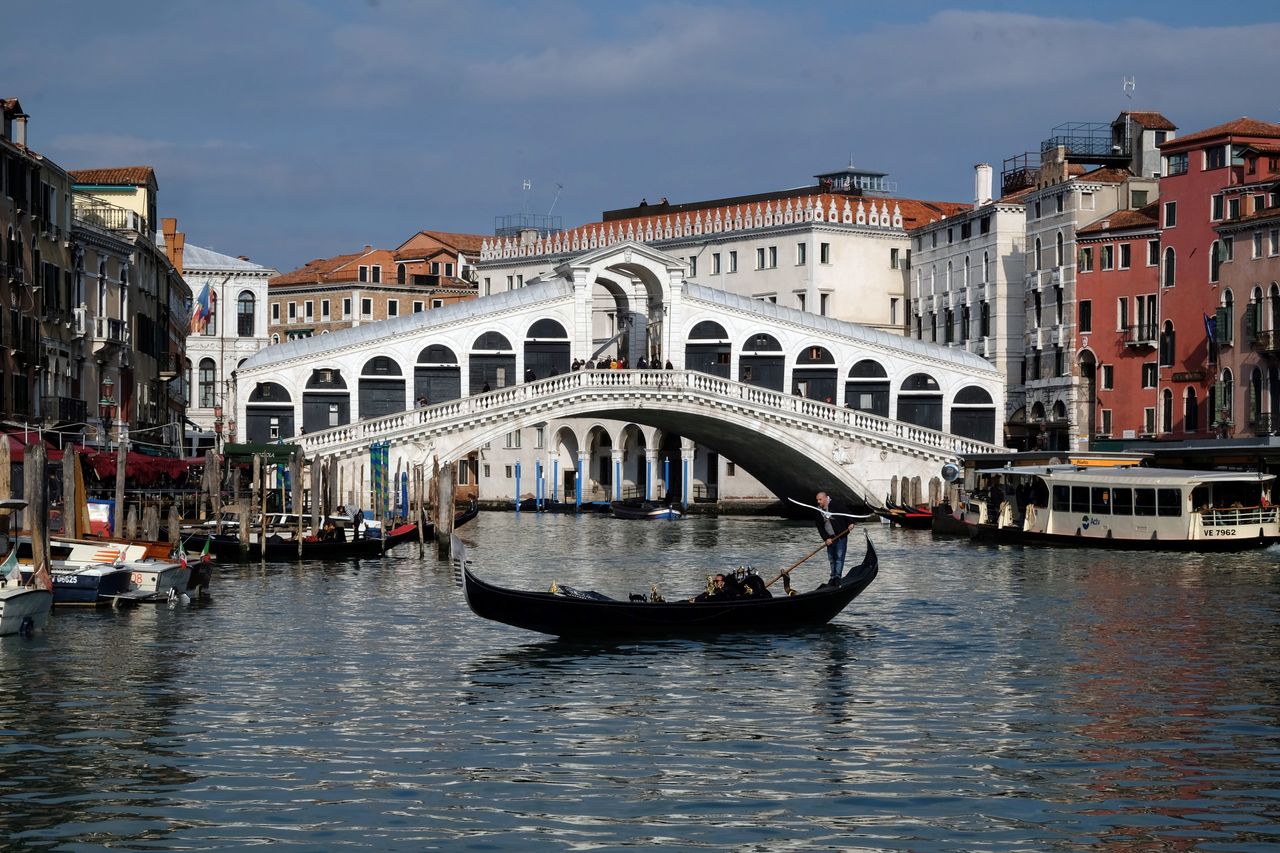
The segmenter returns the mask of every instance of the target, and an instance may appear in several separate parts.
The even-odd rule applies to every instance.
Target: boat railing
[[[1268,507],[1257,506],[1249,507],[1215,508],[1201,511],[1202,525],[1207,528],[1212,527],[1228,527],[1265,524],[1274,524],[1280,521],[1280,507]]]

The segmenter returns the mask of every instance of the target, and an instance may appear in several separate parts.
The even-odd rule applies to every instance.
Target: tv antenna
[[[564,187],[562,183],[557,182],[555,185],[556,187],[556,191],[551,204],[549,208],[547,216],[551,215]]]
[[[522,189],[524,193],[523,206],[523,212],[527,214],[529,203],[529,194],[532,188],[532,180],[525,178],[522,182]]]
[[[1132,100],[1133,94],[1136,89],[1136,77],[1125,77],[1123,80],[1123,90],[1127,98]]]

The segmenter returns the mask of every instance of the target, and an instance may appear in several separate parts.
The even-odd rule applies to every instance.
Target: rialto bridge
[[[497,447],[509,460],[524,461],[525,493],[572,500],[575,494],[659,496],[674,493],[688,499],[700,453],[703,479],[714,478],[707,457],[718,456],[746,470],[777,496],[803,496],[824,485],[877,505],[902,482],[929,483],[956,454],[994,450],[1005,383],[992,366],[976,355],[727,293],[686,281],[687,268],[680,260],[635,242],[592,251],[556,268],[557,277],[489,297],[269,347],[248,359],[236,373],[236,415],[244,440],[300,442],[309,456],[334,458],[357,493],[367,487],[368,447],[377,440],[390,442],[391,469],[428,462],[476,464],[476,452]],[[627,369],[574,369],[577,363],[606,356],[626,359]],[[523,444],[517,436],[532,430],[537,439]],[[665,369],[635,369],[642,360]]]

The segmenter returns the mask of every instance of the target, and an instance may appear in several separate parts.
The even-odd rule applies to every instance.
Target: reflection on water
[[[0,642],[0,830],[14,849],[236,849],[259,844],[303,850],[345,849],[665,847],[711,849],[1026,850],[1087,848],[1257,850],[1275,839],[1280,750],[1276,550],[1223,557],[1121,555],[973,546],[872,526],[883,569],[869,591],[824,629],[777,636],[736,635],[696,641],[570,643],[487,623],[470,616],[448,566],[407,547],[381,563],[223,567],[208,604],[123,611],[60,611],[43,635]],[[766,574],[791,564],[816,544],[811,525],[759,519],[626,522],[594,517],[486,514],[462,530],[478,573],[500,584],[543,589],[553,580],[620,596],[658,584],[668,597],[697,591],[707,573],[749,564]],[[798,587],[821,582],[827,569],[816,561],[797,570]]]

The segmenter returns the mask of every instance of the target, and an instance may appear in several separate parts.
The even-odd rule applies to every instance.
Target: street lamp
[[[100,386],[99,415],[103,425],[102,435],[104,444],[108,443],[111,423],[114,419],[117,406],[114,395],[114,381],[108,376],[101,381]]]

